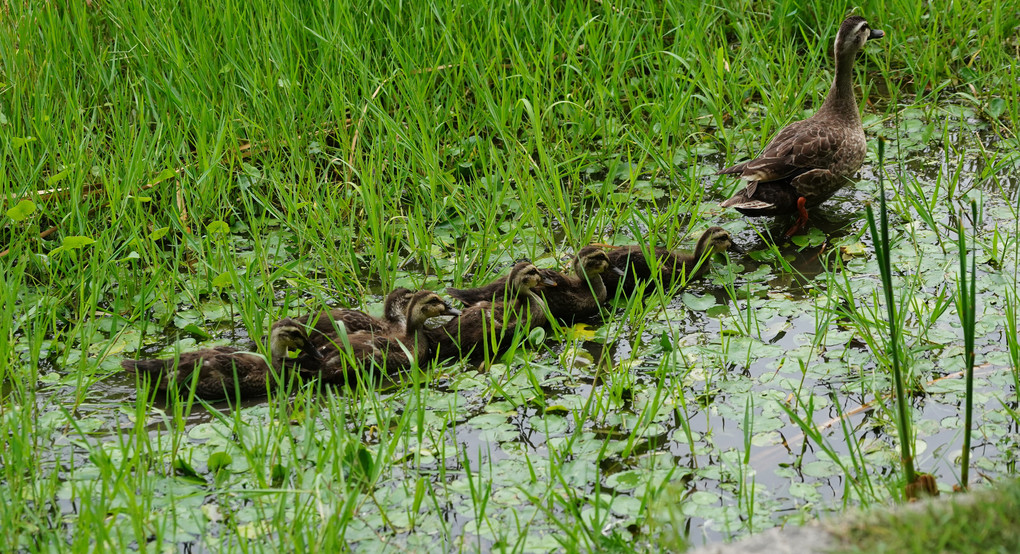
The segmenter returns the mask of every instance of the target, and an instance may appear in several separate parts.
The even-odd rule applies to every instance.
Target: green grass
[[[909,553],[938,552],[1012,552],[1020,548],[1020,518],[1020,485],[1015,481],[1008,481],[998,485],[994,490],[982,490],[969,497],[951,502],[945,501],[915,506],[891,512],[884,510],[871,514],[855,514],[846,521],[837,523],[830,522],[827,526],[841,541],[840,552],[905,552]]]
[[[709,176],[723,164],[755,154],[780,127],[817,107],[832,77],[831,40],[850,2],[639,2],[535,3],[121,2],[13,3],[0,9],[0,189],[2,193],[0,351],[0,539],[14,548],[88,550],[192,545],[207,549],[337,549],[353,544],[512,551],[653,548],[656,542],[720,540],[850,504],[898,498],[884,411],[817,439],[837,445],[788,452],[776,468],[762,454],[796,431],[780,405],[813,422],[888,391],[875,264],[865,256],[830,257],[842,246],[871,251],[858,203],[876,194],[871,159],[838,228],[814,232],[778,248],[756,244],[763,223],[718,211],[716,203],[738,183]],[[1016,330],[1018,68],[1015,11],[988,0],[936,9],[903,0],[868,0],[855,10],[888,34],[859,57],[857,73],[868,136],[887,138],[893,272],[917,275],[902,301],[911,382],[926,382],[964,366],[951,325],[941,318],[951,307],[940,258],[957,258],[957,214],[976,199],[985,219],[958,242],[975,245],[978,360],[1018,382],[1016,338],[996,352],[999,328]],[[589,242],[683,245],[712,223],[725,226],[753,251],[674,297],[652,284],[646,301],[617,299],[601,328],[554,330],[540,347],[522,343],[513,358],[486,363],[484,372],[453,362],[379,390],[326,394],[308,387],[238,410],[186,400],[167,404],[118,373],[120,358],[254,339],[260,348],[271,320],[328,305],[363,306],[396,285],[442,288],[486,281],[523,256],[550,267]],[[823,495],[790,468],[823,475],[825,456],[836,456],[846,495]],[[959,472],[956,454],[940,444],[919,457],[919,471]],[[1013,475],[1009,434],[986,427],[1001,451],[980,474]],[[1016,406],[997,376],[977,389],[991,412]],[[770,494],[768,473],[798,486]],[[956,391],[937,389],[929,399],[954,403]],[[800,275],[819,256],[823,271]],[[922,421],[918,436],[935,435]]]

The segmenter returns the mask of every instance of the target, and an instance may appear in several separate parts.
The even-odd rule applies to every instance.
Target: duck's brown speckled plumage
[[[489,353],[496,353],[508,346],[508,339],[519,329],[527,330],[532,327],[544,326],[547,321],[545,302],[534,290],[541,284],[552,285],[555,281],[543,276],[541,271],[529,262],[519,262],[512,270],[508,278],[504,280],[502,289],[494,289],[503,292],[493,295],[494,300],[485,300],[471,304],[460,315],[441,326],[426,331],[434,347],[434,357],[444,359],[481,350],[485,344]]]
[[[868,40],[884,37],[883,31],[871,29],[862,17],[850,16],[841,25],[835,41],[836,74],[830,90],[821,108],[809,118],[791,123],[780,131],[757,158],[721,170],[718,174],[736,175],[750,183],[746,187],[722,203],[722,207],[732,207],[749,216],[785,215],[797,213],[801,219],[788,234],[795,232],[807,221],[807,209],[821,204],[849,182],[864,160],[866,153],[866,141],[852,85],[852,70],[854,58]]]
[[[720,227],[710,227],[700,237],[693,252],[672,251],[659,246],[654,249],[658,272],[654,273],[641,245],[624,246],[607,252],[609,260],[613,267],[622,270],[623,275],[610,271],[602,275],[610,298],[619,292],[626,295],[633,291],[638,281],[646,281],[657,277],[667,287],[702,277],[709,269],[711,255],[724,252],[730,248],[732,243],[729,233]]]
[[[335,338],[334,342],[319,348],[320,361],[302,361],[302,374],[329,384],[340,384],[354,381],[366,374],[373,374],[377,369],[392,373],[407,369],[416,361],[422,363],[432,359],[432,344],[424,326],[427,319],[443,315],[459,315],[460,311],[453,308],[437,294],[428,290],[414,292],[406,309],[406,325],[396,327],[380,333],[372,330],[359,331]]]
[[[235,397],[235,393],[242,398],[263,396],[272,384],[273,372],[283,370],[288,350],[303,351],[303,355],[311,359],[316,356],[314,347],[310,343],[304,325],[292,319],[283,319],[276,322],[271,329],[269,338],[272,368],[268,364],[266,358],[255,353],[232,347],[217,347],[182,353],[176,358],[141,360],[125,359],[120,363],[123,369],[148,376],[159,390],[166,391],[173,387],[185,391],[192,387],[196,396],[208,400],[216,400]]]

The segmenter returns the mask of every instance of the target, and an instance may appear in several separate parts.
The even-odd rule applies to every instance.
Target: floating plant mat
[[[53,506],[54,519],[74,531],[87,521],[102,522],[104,540],[120,545],[142,540],[211,550],[248,545],[304,547],[330,535],[362,548],[556,550],[564,533],[591,547],[657,542],[674,532],[695,542],[716,541],[841,510],[844,505],[888,502],[898,466],[877,267],[859,216],[861,204],[876,195],[874,159],[861,182],[813,215],[815,227],[780,249],[767,248],[756,234],[769,222],[704,211],[702,219],[720,218],[748,253],[735,253],[707,279],[671,296],[654,291],[644,302],[617,301],[602,324],[555,329],[539,348],[523,347],[509,360],[479,368],[458,363],[432,368],[415,382],[349,397],[298,390],[288,397],[232,408],[152,402],[135,389],[135,379],[115,371],[120,356],[134,356],[143,329],[110,326],[108,343],[93,344],[54,364],[40,364],[42,417],[33,431],[51,478],[59,481],[55,498],[35,498]],[[891,251],[904,321],[905,361],[916,392],[912,404],[917,468],[934,473],[944,489],[956,483],[962,431],[962,334],[953,302],[957,265],[954,225],[964,197],[979,200],[984,219],[964,225],[977,238],[978,290],[975,471],[988,480],[1013,474],[1018,451],[1016,352],[1009,349],[1005,306],[1017,303],[1017,145],[997,138],[975,112],[951,105],[941,117],[904,111],[899,122],[868,120],[870,135],[883,134],[893,145],[885,167],[894,221]],[[210,334],[235,344],[248,337],[216,332],[237,326],[231,305],[215,299],[191,306],[155,305],[154,309],[179,312],[172,323],[184,340],[150,345],[165,352],[207,345]],[[61,369],[85,358],[110,372],[102,382],[80,383]],[[658,208],[672,185],[650,177],[636,186]],[[818,426],[818,436],[805,438],[786,410]],[[532,253],[524,244],[493,263]],[[700,150],[681,161],[689,164],[714,153]],[[456,241],[452,229],[439,229],[443,241]],[[403,272],[397,280],[420,285],[414,276]],[[598,532],[584,536],[575,520]],[[934,123],[927,141],[915,137]],[[284,299],[293,307],[305,301],[297,296]],[[525,241],[539,232],[521,230]]]

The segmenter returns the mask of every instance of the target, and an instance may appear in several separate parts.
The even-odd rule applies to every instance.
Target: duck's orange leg
[[[806,209],[806,197],[799,197],[797,201],[797,219],[793,226],[784,233],[784,238],[788,239],[799,232],[806,224],[808,220],[808,213]]]

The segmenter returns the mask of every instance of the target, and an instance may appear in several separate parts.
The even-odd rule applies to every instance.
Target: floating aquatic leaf
[[[199,326],[193,323],[189,323],[180,329],[183,331],[199,337],[203,339],[207,339],[211,338],[211,335]]]
[[[233,460],[230,454],[224,451],[217,451],[210,455],[207,461],[207,466],[212,473],[217,473],[231,465]]]
[[[1005,112],[1007,105],[1006,101],[999,97],[997,97],[990,100],[987,111],[990,116],[994,118],[1000,118]]]
[[[220,288],[225,288],[233,284],[231,272],[226,271],[221,273],[212,279],[211,284],[213,287]]]
[[[704,311],[716,305],[716,300],[714,296],[708,295],[699,297],[689,292],[684,292],[682,298],[684,305],[693,310],[698,311]]]
[[[542,327],[534,327],[529,333],[528,338],[528,342],[531,346],[536,347],[543,343],[545,341],[546,335],[545,329]]]
[[[206,481],[199,476],[199,475],[191,465],[181,457],[178,457],[173,460],[172,466],[177,476],[183,478],[184,480],[198,484],[206,484]]]

